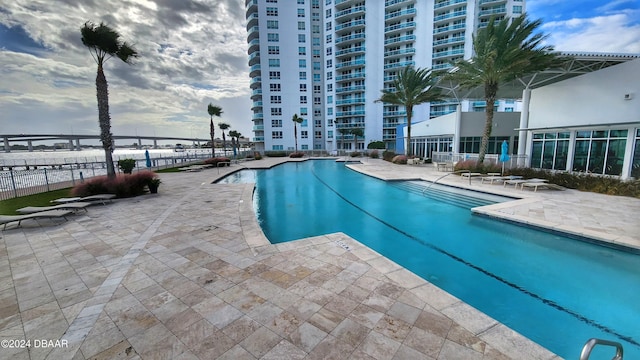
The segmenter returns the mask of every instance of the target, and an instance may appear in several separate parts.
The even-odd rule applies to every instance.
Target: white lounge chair
[[[23,214],[30,214],[35,213],[52,210],[70,210],[75,212],[79,210],[83,210],[88,213],[87,207],[94,204],[90,202],[72,202],[58,205],[50,206],[36,206],[24,207],[16,210],[16,212]]]
[[[491,184],[493,184],[494,181],[503,182],[509,179],[508,177],[498,176],[486,176],[481,178],[481,183],[483,183],[486,181],[490,183]]]
[[[106,204],[106,202],[110,202],[117,196],[113,194],[99,194],[83,197],[79,197],[61,198],[50,201],[53,203],[64,204],[76,202],[90,202],[94,201],[98,202],[102,202],[102,204]]]
[[[22,221],[27,219],[50,218],[59,218],[61,217],[67,220],[66,216],[74,212],[70,210],[64,210],[59,209],[55,210],[51,210],[34,213],[30,214],[22,215],[0,215],[0,225],[4,225],[3,231],[5,230],[8,223],[18,222],[18,227],[20,227]]]
[[[521,184],[521,188],[523,191],[524,187],[535,189],[534,190],[534,192],[537,192],[538,188],[541,187],[547,189],[561,190],[565,190],[565,188],[561,186],[554,184],[543,182],[526,182]]]

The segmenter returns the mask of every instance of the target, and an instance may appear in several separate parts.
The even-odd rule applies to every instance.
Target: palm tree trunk
[[[407,157],[411,157],[413,154],[412,155],[411,134],[411,128],[412,112],[413,108],[412,106],[408,106],[406,107],[407,117],[407,146],[406,144],[407,152]]]
[[[295,152],[297,152],[297,126],[295,121],[294,124],[294,131],[295,147]]]
[[[215,139],[214,141],[215,128],[212,120],[212,116],[211,114],[210,127],[210,132],[212,151],[212,157],[215,157]]]
[[[483,164],[488,147],[488,142],[491,135],[493,125],[492,123],[494,115],[494,105],[498,88],[498,84],[487,84],[485,87],[486,115],[485,125],[482,138],[479,152],[478,163]]]
[[[102,64],[98,64],[96,82],[98,109],[99,115],[100,137],[105,153],[105,158],[107,169],[107,176],[110,178],[114,178],[116,174],[112,157],[113,147],[113,140],[111,130],[108,97],[108,84],[104,74]]]
[[[224,155],[226,158],[226,150],[227,152],[226,145],[226,139],[225,135],[224,130],[222,130],[223,142]]]

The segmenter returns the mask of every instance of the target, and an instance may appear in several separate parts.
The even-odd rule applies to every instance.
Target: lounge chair
[[[92,202],[90,201],[102,202],[102,204],[106,204],[106,202],[110,202],[117,196],[113,194],[99,194],[83,197],[60,198],[50,201],[53,203],[64,204],[76,202]]]
[[[490,183],[491,184],[493,184],[494,181],[503,182],[509,179],[508,177],[498,176],[486,176],[481,178],[481,183],[483,183],[486,181]]]
[[[76,212],[79,210],[83,210],[88,213],[87,207],[94,204],[90,202],[72,202],[53,206],[36,206],[24,207],[16,210],[16,212],[23,214],[29,214],[41,212],[45,211],[62,209],[63,210],[70,210]]]
[[[542,187],[546,189],[563,190],[565,190],[565,188],[561,186],[554,184],[543,182],[526,182],[521,184],[521,190],[525,189],[523,188],[525,187],[530,188],[534,188],[534,192],[537,192],[538,188]]]
[[[7,224],[14,222],[18,222],[18,227],[20,227],[22,221],[27,219],[50,218],[59,218],[61,217],[67,220],[66,216],[74,212],[70,210],[64,210],[58,209],[56,210],[51,210],[34,213],[30,214],[22,215],[0,215],[0,225],[4,225],[3,231],[7,229],[6,228]]]

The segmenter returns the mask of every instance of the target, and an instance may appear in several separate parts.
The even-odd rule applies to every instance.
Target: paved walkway
[[[0,348],[0,358],[5,359],[329,359],[556,359],[555,355],[350,238],[338,233],[276,245],[269,244],[258,226],[252,207],[252,185],[211,184],[212,180],[239,168],[237,164],[230,168],[205,170],[200,172],[161,174],[160,194],[117,200],[113,204],[95,206],[63,223],[45,220],[24,223],[21,229],[10,228],[0,234],[0,340],[30,339],[31,348]],[[637,242],[638,224],[608,211],[609,220],[590,214],[589,196],[574,203],[569,192],[540,193],[514,208],[495,208],[496,212],[533,218],[555,212],[574,219],[577,224],[587,224],[604,235]],[[433,177],[439,174],[426,166],[399,166],[369,159],[355,169],[382,177]],[[639,213],[640,200],[615,198],[616,209],[623,203],[630,215]],[[267,159],[246,164],[268,167],[284,159]],[[462,179],[442,179],[460,185]],[[515,192],[493,185],[489,189]]]

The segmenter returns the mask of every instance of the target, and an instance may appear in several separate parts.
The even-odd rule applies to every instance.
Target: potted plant
[[[121,170],[122,171],[126,174],[131,174],[136,164],[136,160],[134,159],[120,159],[122,160],[118,160],[118,165]]]
[[[160,178],[154,178],[150,179],[147,185],[149,189],[150,193],[156,193],[158,192],[158,188],[161,182]]]

